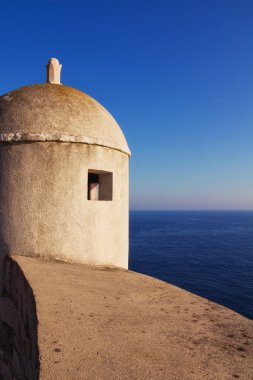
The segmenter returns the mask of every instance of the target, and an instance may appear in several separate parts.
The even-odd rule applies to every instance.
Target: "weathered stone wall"
[[[25,256],[58,259],[79,263],[106,265],[114,265],[128,269],[129,211],[129,159],[128,155],[117,150],[94,145],[60,142],[40,142],[24,143],[0,143],[0,251],[6,243],[11,253]],[[87,195],[88,191],[88,170],[108,172],[112,174],[112,201],[89,201]]]
[[[0,380],[34,380],[39,378],[39,360],[37,334],[37,324],[36,305],[32,289],[29,284],[19,266],[12,258],[7,256],[0,256]]]

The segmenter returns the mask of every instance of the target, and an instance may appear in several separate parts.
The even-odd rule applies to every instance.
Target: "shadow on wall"
[[[19,380],[35,380],[39,379],[39,357],[37,327],[38,325],[35,300],[32,289],[19,266],[8,254],[8,249],[1,244],[3,250],[0,255],[0,380],[12,379]]]

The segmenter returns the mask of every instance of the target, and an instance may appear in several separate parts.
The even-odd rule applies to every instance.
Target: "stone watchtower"
[[[52,58],[47,65],[47,83],[27,86],[8,93],[0,97],[0,249],[27,256],[36,256],[68,260],[74,262],[128,267],[128,233],[129,195],[129,162],[130,152],[124,136],[119,126],[107,110],[91,97],[80,91],[60,84],[60,76],[61,66],[57,59]]]

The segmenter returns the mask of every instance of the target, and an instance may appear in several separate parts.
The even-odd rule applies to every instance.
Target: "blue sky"
[[[20,1],[0,0],[1,57],[0,64],[0,94],[24,85],[45,82],[45,65],[50,57],[57,57],[63,65],[62,78],[63,83],[80,89],[97,99],[112,113],[122,128],[132,151],[130,186],[130,205],[132,209],[253,209],[253,0],[198,0],[153,1],[146,0],[66,1],[54,0]]]

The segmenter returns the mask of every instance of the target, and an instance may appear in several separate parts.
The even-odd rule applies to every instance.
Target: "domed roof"
[[[51,84],[47,83],[27,86],[8,93],[0,97],[0,141],[61,141],[76,142],[103,146],[118,150],[130,155],[130,152],[125,138],[118,124],[107,110],[95,100],[91,97],[80,91],[70,87],[58,84]]]

